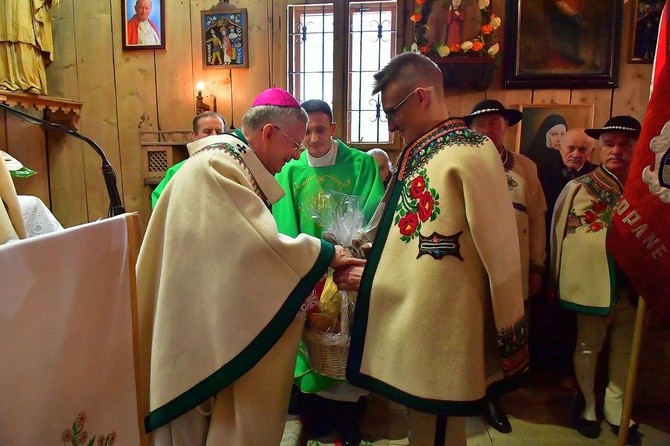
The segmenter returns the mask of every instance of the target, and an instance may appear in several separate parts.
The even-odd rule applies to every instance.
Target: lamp
[[[202,94],[204,87],[204,82],[198,82],[196,88],[197,88],[196,103],[196,115],[210,110],[210,106],[204,102],[204,98]],[[216,96],[211,95],[213,102],[213,107],[215,112],[217,111],[216,102]]]

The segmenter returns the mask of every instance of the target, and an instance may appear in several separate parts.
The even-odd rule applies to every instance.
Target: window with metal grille
[[[300,100],[322,99],[332,105],[335,120],[338,124],[338,137],[358,147],[365,146],[395,147],[393,134],[389,133],[382,109],[379,95],[372,96],[373,77],[397,52],[397,0],[359,1],[342,0],[322,3],[292,2],[287,9],[287,89]]]

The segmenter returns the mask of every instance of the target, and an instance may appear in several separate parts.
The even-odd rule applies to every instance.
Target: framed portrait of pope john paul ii
[[[122,30],[122,46],[123,50],[152,50],[165,48],[165,0],[121,0],[124,23]]]

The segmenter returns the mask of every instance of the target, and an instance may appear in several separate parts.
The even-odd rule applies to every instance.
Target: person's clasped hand
[[[333,280],[337,286],[338,289],[342,291],[358,291],[360,284],[364,268],[364,266],[354,264],[345,266],[335,269],[333,276]]]
[[[340,245],[335,245],[335,252],[329,266],[335,269],[346,266],[351,265],[365,265],[366,261],[365,259],[360,259],[353,256],[351,252],[346,248]]]

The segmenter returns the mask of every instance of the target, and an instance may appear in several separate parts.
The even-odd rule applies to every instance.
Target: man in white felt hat
[[[520,250],[524,302],[528,303],[528,298],[540,291],[545,270],[546,252],[546,239],[545,216],[547,207],[541,184],[538,177],[536,165],[527,157],[504,146],[504,137],[508,128],[517,124],[522,118],[522,113],[517,110],[505,108],[499,101],[488,99],[476,104],[469,115],[462,118],[470,128],[490,138],[496,147],[507,178],[507,185],[512,201],[515,216]],[[488,423],[498,431],[508,433],[512,431],[511,423],[495,398],[489,398],[484,414]],[[526,304],[526,314],[528,319],[529,312]]]
[[[285,194],[273,176],[291,159],[297,159],[308,117],[295,98],[280,88],[271,88],[258,96],[243,118],[242,128],[230,134],[208,136],[189,144],[190,157],[173,180],[168,183],[152,214],[138,258],[137,273],[143,383],[149,387],[149,413],[145,420],[146,431],[155,431],[156,445],[224,445],[275,446],[280,443],[285,423],[296,353],[304,322],[299,312],[302,303],[329,266],[336,268],[348,264],[363,264],[363,260],[352,259],[343,248],[307,235],[289,237],[279,234],[269,207]]]
[[[642,127],[635,118],[628,116],[612,117],[601,129],[586,129],[582,132],[599,141],[601,164],[596,169],[569,182],[558,197],[553,215],[551,235],[551,260],[553,279],[557,283],[561,307],[577,312],[577,342],[573,357],[575,373],[580,391],[573,407],[573,425],[584,437],[597,438],[600,434],[600,423],[597,418],[594,387],[598,355],[609,331],[610,340],[609,363],[609,380],[605,394],[603,412],[606,421],[618,432],[622,411],[623,399],[635,321],[635,303],[637,294],[621,270],[613,264],[606,250],[606,237],[613,210],[623,191],[636,143]],[[637,424],[630,419],[627,444],[641,444]]]

